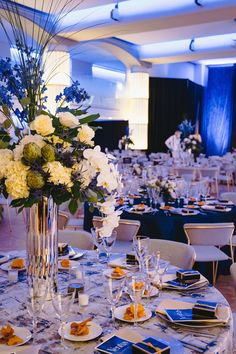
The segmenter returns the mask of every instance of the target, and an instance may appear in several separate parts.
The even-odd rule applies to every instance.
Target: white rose
[[[55,130],[55,129],[52,124],[52,120],[48,115],[44,115],[42,114],[38,116],[37,116],[34,121],[30,124],[30,129],[33,130],[34,130],[39,134],[43,136],[46,136],[52,134]]]
[[[77,137],[78,141],[89,145],[93,145],[95,143],[91,141],[93,139],[95,135],[94,130],[87,125],[82,125],[81,128],[78,129],[78,133]]]
[[[73,128],[77,127],[79,123],[77,118],[70,112],[61,112],[57,114],[57,116],[59,119],[60,123],[64,126],[69,128]]]

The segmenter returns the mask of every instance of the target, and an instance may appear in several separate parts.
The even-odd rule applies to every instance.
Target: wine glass
[[[101,256],[104,255],[104,252],[102,252],[102,248],[104,244],[103,241],[103,237],[101,237],[100,233],[98,228],[93,228],[95,227],[91,228],[91,232],[94,244],[97,249],[97,257],[99,262],[104,263],[105,263],[105,259]]]
[[[150,207],[154,206],[153,205],[153,193],[152,192],[153,188],[149,187],[147,187],[147,195],[148,193]]]
[[[107,279],[104,279],[105,289],[106,298],[111,307],[112,323],[114,329],[115,327],[115,318],[114,314],[115,308],[122,294],[125,282],[125,279],[115,279],[111,277],[104,277]]]
[[[38,317],[42,310],[46,300],[47,300],[47,282],[43,279],[37,279],[29,276],[27,281],[28,283],[26,301],[26,306],[28,311],[32,318],[33,330],[33,342],[36,341],[37,328],[38,322]]]
[[[103,237],[103,245],[105,249],[107,256],[107,262],[109,262],[110,258],[110,254],[113,246],[116,240],[117,236],[117,232],[114,230],[113,230],[111,235],[108,237]]]
[[[157,188],[153,188],[152,191],[154,203],[154,209],[157,209],[157,205],[160,194],[160,190]]]
[[[170,258],[167,256],[165,256],[165,260],[161,258],[160,252],[157,252],[158,267],[157,270],[159,277],[159,291],[161,291],[163,287],[163,277],[164,275],[167,271],[169,267],[170,263]]]
[[[151,285],[155,278],[158,272],[159,261],[158,257],[154,254],[150,255],[149,255],[144,258],[144,267],[143,269],[146,276],[146,285],[147,295],[150,301],[151,293]]]
[[[127,290],[130,297],[133,302],[134,308],[134,327],[137,327],[138,313],[138,305],[141,301],[145,288],[145,279],[143,275],[144,274],[137,274],[127,278]]]
[[[70,311],[75,299],[76,292],[75,290],[70,292],[68,292],[68,285],[66,280],[64,279],[58,279],[58,281],[55,288],[51,287],[50,286],[50,291],[52,300],[52,304],[57,316],[58,317],[60,321],[61,341],[62,347],[67,349],[65,342],[64,335],[65,337],[65,331],[66,319],[70,312]]]
[[[149,238],[145,236],[140,236],[138,235],[133,238],[133,247],[137,257],[138,259],[140,272],[141,271],[143,270],[143,261],[144,257],[148,255],[149,251]]]

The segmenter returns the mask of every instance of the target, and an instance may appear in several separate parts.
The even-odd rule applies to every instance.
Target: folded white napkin
[[[1,351],[1,354],[9,354],[13,353],[26,354],[38,354],[41,347],[40,345],[34,346],[26,345],[28,346],[24,346],[14,347],[13,349],[13,347],[6,350]]]

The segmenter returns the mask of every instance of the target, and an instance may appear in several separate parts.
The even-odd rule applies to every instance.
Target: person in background
[[[174,134],[175,135],[170,136],[165,142],[165,144],[170,151],[173,158],[179,158],[181,149],[181,132],[178,130],[176,130]]]

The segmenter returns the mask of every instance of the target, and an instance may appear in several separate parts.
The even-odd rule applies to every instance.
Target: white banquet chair
[[[218,183],[219,167],[204,167],[199,169],[200,177],[200,178],[207,177],[209,178],[209,181],[212,187],[213,185],[215,188],[216,195],[218,196],[219,192],[218,187]]]
[[[152,253],[158,252],[159,250],[161,259],[169,259],[171,264],[177,267],[185,269],[190,269],[193,267],[195,260],[196,256],[194,248],[192,246],[179,242],[172,241],[159,239],[150,239],[149,242],[149,251]]]
[[[225,192],[221,194],[221,199],[228,200],[228,201],[232,201],[235,206],[236,204],[236,192]]]
[[[119,226],[115,229],[117,233],[117,238],[112,250],[113,253],[122,253],[127,252],[125,253],[132,251],[132,243],[133,239],[137,234],[140,227],[140,221],[136,220],[120,219],[119,222]],[[93,219],[93,226],[96,228],[101,228],[102,224],[102,217],[94,216]]]
[[[218,263],[220,261],[228,260],[230,258],[234,263],[233,249],[232,242],[232,238],[234,230],[234,223],[197,223],[193,224],[184,224],[184,230],[188,240],[188,244],[192,245],[196,253],[196,262],[212,262],[213,278],[213,284],[215,284],[217,275]],[[229,244],[231,257],[224,253],[220,248]]]
[[[94,249],[94,245],[93,241],[92,236],[89,232],[82,230],[67,230],[63,229],[65,230],[59,230],[58,235],[58,241],[62,243],[68,243],[70,246],[79,248],[85,250],[92,250]]]

